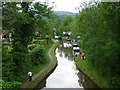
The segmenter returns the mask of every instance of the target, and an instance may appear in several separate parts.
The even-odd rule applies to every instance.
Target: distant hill
[[[66,11],[54,11],[55,14],[60,15],[75,15],[77,13],[74,13]]]
[[[66,11],[54,11],[53,13],[57,15],[59,18],[63,18],[70,15],[71,16],[75,16],[77,14],[75,13],[74,13]]]

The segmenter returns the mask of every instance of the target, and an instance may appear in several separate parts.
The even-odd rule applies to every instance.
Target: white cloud
[[[79,6],[80,0],[63,0],[65,1],[61,0],[55,0],[56,7],[53,9],[56,11],[68,11],[75,12],[78,11],[74,8],[77,8]]]
[[[79,11],[74,8],[77,8],[79,6],[79,2],[83,1],[81,0],[33,0],[36,2],[43,2],[48,1],[49,2],[49,6],[54,6],[53,10],[56,11],[68,11],[73,12],[77,12]],[[55,3],[52,3],[53,2]]]
[[[56,11],[67,11],[74,12],[75,13],[79,11],[77,8],[80,6],[80,2],[84,2],[93,1],[99,1],[97,0],[34,0],[38,2],[43,2],[47,1],[49,4],[49,6],[54,6],[53,10]],[[52,3],[53,2],[55,3]]]

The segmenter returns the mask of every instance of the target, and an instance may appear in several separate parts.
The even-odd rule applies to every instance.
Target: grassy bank
[[[54,45],[49,49],[51,49],[50,53],[54,60],[54,64],[53,65],[52,64],[50,68],[46,70],[38,77],[33,81],[32,81],[28,87],[30,89],[35,88],[38,84],[38,83],[44,79],[53,71],[57,64],[57,59],[54,53],[54,51],[58,43],[59,42],[55,42],[54,40]],[[48,63],[47,63],[42,69],[47,66]],[[50,57],[47,58],[50,60]],[[39,71],[40,71],[40,70],[39,69]]]
[[[81,56],[80,56],[76,58],[76,62],[78,69],[84,72],[86,76],[87,76],[93,81],[101,88],[110,88],[110,87],[106,81],[104,80],[102,76],[101,77],[98,71],[97,73],[97,70],[93,67],[95,66],[92,66],[89,62],[89,58],[88,60],[87,55],[84,61],[83,59],[82,61]]]

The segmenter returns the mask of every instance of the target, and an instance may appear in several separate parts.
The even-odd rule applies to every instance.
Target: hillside
[[[66,11],[54,11],[54,15],[55,13],[59,18],[63,18],[67,16],[69,16],[69,15],[74,17],[76,14],[77,13],[74,13]]]

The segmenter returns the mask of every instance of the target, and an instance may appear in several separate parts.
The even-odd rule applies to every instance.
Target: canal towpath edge
[[[35,88],[40,81],[47,76],[48,76],[51,71],[53,71],[53,68],[54,70],[57,65],[57,61],[56,57],[53,56],[54,52],[55,49],[58,43],[56,42],[58,41],[54,41],[54,42],[53,46],[49,49],[48,53],[49,59],[49,63],[41,70],[32,77],[33,81],[29,82],[29,80],[25,81],[22,87],[21,86],[21,90],[24,89],[29,89],[27,88],[31,89],[29,88]],[[45,73],[46,70],[47,73]],[[52,54],[52,55],[51,56],[51,54]],[[42,74],[43,74],[43,75],[42,76]]]

